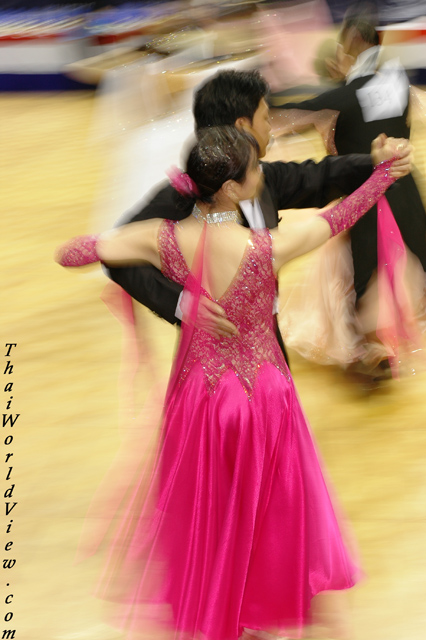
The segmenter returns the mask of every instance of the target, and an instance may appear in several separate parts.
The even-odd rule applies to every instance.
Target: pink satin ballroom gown
[[[299,402],[292,379],[276,338],[272,309],[277,285],[272,259],[272,240],[268,229],[252,231],[238,271],[219,302],[240,333],[237,337],[217,339],[189,323],[183,325],[177,362],[168,391],[160,439],[147,492],[142,502],[136,488],[127,513],[117,532],[109,562],[103,578],[101,594],[124,606],[122,624],[127,630],[127,638],[136,638],[146,622],[146,610],[153,619],[160,616],[167,635],[176,639],[237,640],[245,629],[267,631],[281,636],[300,637],[311,620],[311,599],[320,592],[352,588],[360,573],[346,547],[328,491],[313,438]],[[176,243],[175,222],[164,221],[160,227],[159,246],[163,274],[193,291],[208,295],[200,286],[201,279],[191,273]],[[144,614],[137,610],[147,604]]]

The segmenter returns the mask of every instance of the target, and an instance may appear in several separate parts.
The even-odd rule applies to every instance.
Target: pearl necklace
[[[209,213],[204,216],[202,213],[196,204],[195,204],[191,214],[196,218],[198,222],[202,223],[206,222],[208,224],[219,224],[225,222],[234,222],[240,224],[241,222],[241,215],[237,210],[220,212]]]

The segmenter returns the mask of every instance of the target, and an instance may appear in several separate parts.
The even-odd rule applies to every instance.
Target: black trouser
[[[426,272],[426,215],[421,198],[412,176],[408,175],[400,179],[385,193],[404,242],[413,254],[417,256]],[[357,300],[364,294],[370,279],[377,266],[377,207],[375,206],[364,215],[350,231],[354,271],[354,283]]]

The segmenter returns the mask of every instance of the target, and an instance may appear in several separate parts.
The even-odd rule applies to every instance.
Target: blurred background
[[[102,300],[108,280],[99,267],[69,273],[53,262],[54,247],[73,235],[108,229],[161,181],[170,165],[179,164],[181,147],[193,130],[191,111],[192,92],[198,84],[221,68],[260,69],[275,92],[289,99],[309,97],[336,85],[326,61],[334,59],[341,21],[350,3],[342,0],[319,0],[267,2],[180,0],[169,2],[54,2],[46,0],[3,0],[0,4],[0,180],[3,206],[1,225],[2,342],[18,344],[11,354],[13,393],[3,393],[3,411],[20,414],[9,449],[2,443],[3,453],[13,452],[13,470],[6,481],[10,463],[3,463],[3,493],[13,484],[14,517],[2,515],[2,545],[14,541],[3,557],[17,559],[12,569],[2,569],[0,629],[26,640],[106,640],[123,637],[104,623],[103,605],[92,596],[101,562],[98,555],[77,565],[74,561],[86,514],[96,492],[101,502],[114,496],[126,478],[123,470],[146,456],[146,443],[159,418],[143,402],[167,380],[177,339],[177,329],[138,306],[138,338],[131,348],[139,354],[139,367],[133,379],[127,369],[127,343],[119,323]],[[358,538],[366,578],[352,595],[354,640],[423,640],[426,623],[426,425],[425,374],[423,366],[404,370],[402,377],[371,388],[349,378],[338,367],[320,367],[290,352],[296,386],[341,501]],[[388,59],[398,58],[419,95],[412,113],[412,139],[419,187],[423,196],[425,125],[423,90],[426,80],[426,0],[379,0],[371,5]],[[278,138],[279,126],[273,119],[274,138],[268,158],[286,160],[321,159],[326,152],[323,139],[316,128]],[[305,257],[282,271],[281,289],[299,284],[307,269]],[[134,386],[136,407],[130,409],[127,392]],[[284,212],[282,225],[303,213]],[[133,442],[133,459],[124,445]],[[14,595],[11,605],[4,602],[9,593]]]

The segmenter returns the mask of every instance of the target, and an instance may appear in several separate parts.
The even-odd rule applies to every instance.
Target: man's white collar
[[[378,60],[382,47],[379,45],[371,47],[362,52],[357,58],[354,64],[350,69],[346,77],[346,84],[348,84],[356,78],[374,74],[378,65]]]

